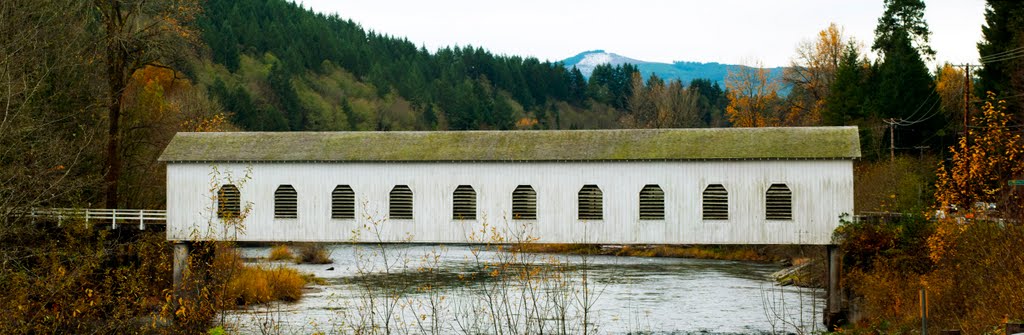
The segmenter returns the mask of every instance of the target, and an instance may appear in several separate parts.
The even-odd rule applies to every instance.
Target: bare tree
[[[92,178],[83,163],[93,158],[88,146],[94,137],[92,130],[93,92],[90,79],[96,68],[90,64],[92,49],[82,40],[87,40],[87,6],[73,0],[44,2],[13,0],[0,3],[0,212],[0,241],[12,238],[27,208],[53,204],[70,205],[88,191]]]
[[[107,208],[115,208],[119,205],[118,186],[122,171],[122,161],[119,151],[122,133],[120,126],[124,104],[123,95],[133,74],[146,66],[173,66],[197,39],[197,33],[189,26],[201,9],[197,0],[94,0],[94,7],[98,11],[103,29],[103,41],[107,90],[106,94],[108,126],[105,169],[104,173],[106,204]]]

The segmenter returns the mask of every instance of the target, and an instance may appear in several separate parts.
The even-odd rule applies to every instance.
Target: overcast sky
[[[432,51],[444,46],[467,45],[481,46],[497,54],[533,56],[543,60],[558,61],[586,50],[601,49],[640,60],[661,62],[684,61],[716,62],[733,64],[760,61],[766,66],[784,66],[788,64],[798,43],[812,38],[832,21],[838,23],[845,31],[869,48],[872,41],[874,28],[883,10],[882,0],[715,0],[689,1],[647,0],[599,0],[577,1],[539,0],[496,1],[449,0],[298,0],[306,7],[322,13],[336,13],[376,32],[403,37]],[[977,62],[976,42],[980,39],[984,8],[984,0],[926,0],[927,8],[925,16],[931,30],[931,46],[937,52],[936,62]]]

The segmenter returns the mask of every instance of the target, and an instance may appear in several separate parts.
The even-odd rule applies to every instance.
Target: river
[[[582,333],[585,324],[588,332],[602,334],[646,333],[659,334],[745,334],[821,330],[822,290],[775,286],[768,275],[782,268],[778,265],[747,262],[672,258],[657,258],[509,253],[472,246],[391,245],[381,248],[370,246],[336,245],[329,247],[334,264],[302,265],[257,260],[270,254],[267,247],[242,247],[242,256],[268,266],[288,266],[324,279],[325,285],[310,285],[299,302],[270,304],[222,314],[226,328],[243,333],[351,333],[374,324],[380,329],[385,327],[397,333],[555,333],[559,332]]]

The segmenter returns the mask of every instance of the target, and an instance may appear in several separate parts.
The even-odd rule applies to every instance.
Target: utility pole
[[[964,64],[960,65],[953,65],[959,67],[964,67],[965,71],[964,82],[964,122],[963,131],[964,141],[968,140],[969,122],[969,116],[971,95],[970,93],[971,81],[970,68],[973,64]],[[968,153],[968,150],[965,146],[963,154],[966,157]],[[981,65],[975,64],[973,66],[979,66]]]
[[[968,136],[969,126],[969,117],[970,95],[970,64],[964,64],[965,69],[964,102],[964,137],[966,142]],[[967,145],[964,148],[964,157],[967,157],[968,152]]]

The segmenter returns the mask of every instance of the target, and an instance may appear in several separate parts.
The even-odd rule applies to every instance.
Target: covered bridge
[[[394,132],[252,132],[176,134],[159,160],[167,163],[167,239],[181,241],[210,237],[263,242],[311,241],[328,242],[390,242],[463,243],[480,242],[469,237],[484,225],[521,229],[542,243],[666,244],[828,244],[841,214],[853,212],[853,160],[860,156],[857,127],[804,127],[790,128]],[[221,229],[224,221],[243,214],[244,233]],[[379,237],[360,230],[373,222],[381,223]]]

